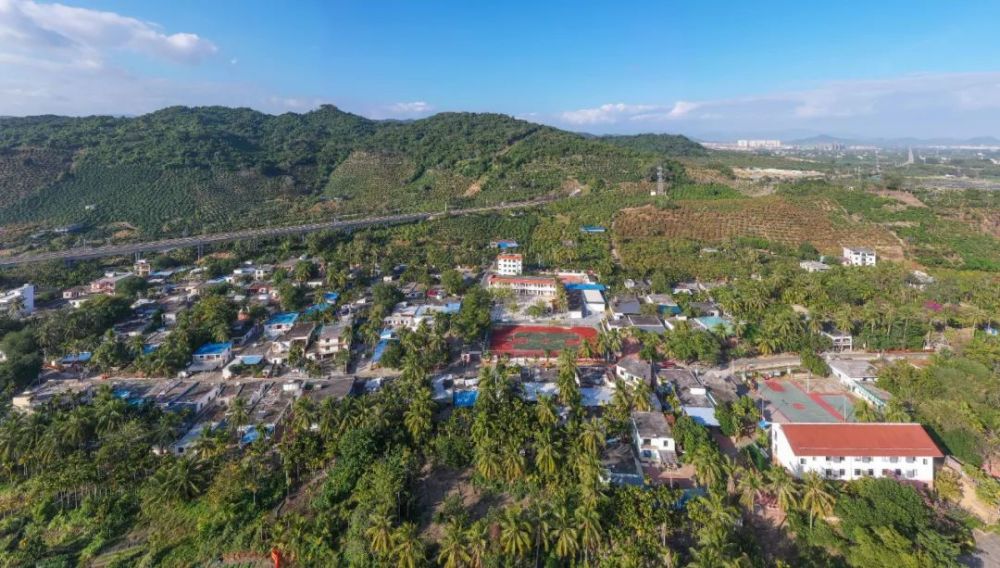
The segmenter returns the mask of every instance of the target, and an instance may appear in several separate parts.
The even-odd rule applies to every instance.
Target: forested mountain
[[[652,152],[669,156],[683,157],[698,156],[704,156],[708,154],[708,150],[700,144],[682,135],[645,133],[634,135],[610,135],[599,137],[600,140],[622,147],[640,151]]]
[[[173,107],[135,118],[109,117],[72,118],[53,116],[0,119],[0,224],[39,224],[44,227],[78,222],[93,227],[110,226],[148,236],[226,228],[268,220],[278,222],[339,213],[423,209],[529,198],[555,191],[575,189],[635,188],[634,184],[650,179],[656,166],[666,161],[656,148],[626,148],[498,114],[445,113],[411,122],[375,121],[325,106],[309,113],[270,115],[244,108],[205,107],[199,108]],[[675,175],[681,168],[668,162],[668,171]]]

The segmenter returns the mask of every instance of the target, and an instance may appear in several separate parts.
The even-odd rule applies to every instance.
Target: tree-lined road
[[[279,237],[328,230],[347,230],[378,225],[391,225],[415,222],[448,216],[459,216],[533,207],[549,203],[559,197],[545,197],[532,201],[518,202],[443,212],[410,213],[346,220],[337,220],[290,226],[257,228],[136,243],[79,248],[48,252],[26,254],[0,258],[0,266],[9,266],[58,260],[69,261],[84,260],[149,252],[161,252],[177,249],[250,239]]]

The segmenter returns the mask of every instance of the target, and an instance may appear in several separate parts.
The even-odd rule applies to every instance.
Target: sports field
[[[597,336],[596,330],[588,327],[524,326],[519,325],[498,326],[493,329],[490,340],[490,351],[499,354],[503,354],[513,357],[543,357],[547,354],[555,358],[563,349],[579,347],[584,340],[594,342]]]
[[[767,402],[773,414],[772,420],[798,423],[807,422],[838,422],[853,421],[853,406],[850,397],[842,393],[818,392],[806,392],[798,383],[788,380],[773,379],[764,381],[759,393]]]

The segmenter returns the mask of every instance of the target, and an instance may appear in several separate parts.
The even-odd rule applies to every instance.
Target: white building
[[[322,326],[318,333],[315,341],[313,345],[306,353],[306,357],[311,360],[323,359],[350,348],[352,321],[349,319],[333,324],[327,324]]]
[[[3,312],[13,317],[21,317],[29,315],[34,312],[35,307],[34,302],[34,294],[35,288],[31,283],[25,284],[18,288],[5,292],[0,295],[0,312]]]
[[[831,267],[823,262],[811,260],[806,260],[799,263],[800,268],[801,268],[807,272],[811,273],[828,271]]]
[[[874,249],[861,247],[843,247],[843,260],[845,264],[852,266],[872,266],[876,265],[876,252]]]
[[[515,295],[528,296],[555,296],[558,284],[555,278],[538,276],[509,276],[491,275],[488,280],[488,287],[491,289],[510,289]]]
[[[864,360],[847,359],[829,358],[828,364],[833,374],[844,384],[848,386],[855,382],[871,382],[877,380],[877,371],[871,363]]]
[[[921,425],[913,423],[815,423],[780,424],[774,423],[771,436],[773,460],[798,478],[809,472],[815,472],[828,479],[848,481],[868,477],[887,477],[933,485],[935,460],[943,457],[942,453]]]
[[[516,254],[509,253],[497,255],[497,273],[504,276],[517,276],[522,274],[523,268],[523,258],[521,254]]]
[[[584,289],[582,292],[583,299],[587,313],[592,315],[603,314],[606,308],[606,304],[603,295],[599,290],[589,289]]]
[[[782,147],[781,141],[776,139],[739,139],[736,144],[737,148],[750,150],[757,149],[778,149]]]
[[[676,465],[676,449],[670,426],[662,412],[640,412],[636,411],[631,413],[632,435],[641,462],[662,465]]]

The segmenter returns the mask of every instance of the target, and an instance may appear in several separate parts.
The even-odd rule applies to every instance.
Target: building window
[[[915,463],[916,459],[917,458],[911,457],[907,457],[905,461],[910,464]]]
[[[872,469],[868,469],[867,472],[867,476],[873,476],[874,474],[874,470]]]
[[[899,462],[899,458],[894,456],[889,458],[889,462],[892,463],[897,463]]]
[[[807,460],[805,459],[807,458],[800,458],[800,465],[805,465]]]
[[[912,469],[906,471],[906,477],[910,479],[912,479],[916,477],[916,470]]]
[[[643,439],[643,445],[651,445],[651,439]]]
[[[861,461],[863,462],[861,463],[871,463],[872,459],[871,457],[863,457]]]
[[[856,477],[859,477],[861,474],[861,470],[859,469],[854,469],[854,473],[852,474]]]
[[[900,469],[895,469],[894,472],[895,476],[901,476],[902,472]]]

